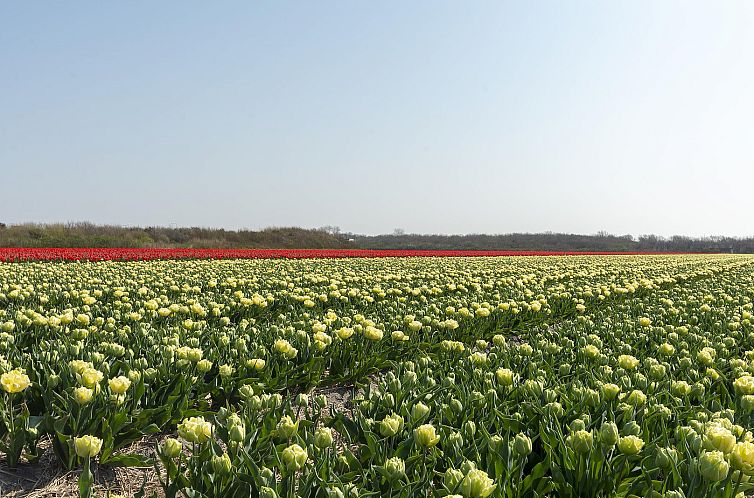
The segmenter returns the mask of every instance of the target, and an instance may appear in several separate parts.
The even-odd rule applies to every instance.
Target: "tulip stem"
[[[79,479],[79,490],[81,498],[89,498],[92,496],[93,480],[93,476],[91,470],[91,458],[86,457],[84,461],[84,467]]]
[[[739,470],[738,475],[735,486],[733,490],[732,496],[735,498],[737,494],[739,488],[742,482],[743,478],[743,472]]]
[[[8,393],[10,394],[7,394],[8,401],[9,415],[9,421],[10,429],[9,433],[13,435],[15,428],[15,420],[13,412],[13,394]]]

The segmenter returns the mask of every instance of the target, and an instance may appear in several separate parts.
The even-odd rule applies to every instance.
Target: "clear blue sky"
[[[752,235],[754,224],[754,1],[523,1],[514,2],[281,2],[52,2],[2,2],[0,6],[0,220],[8,223],[88,220],[99,223],[260,228],[269,225],[338,226],[345,230],[363,233],[390,232],[398,226],[410,232],[451,233],[533,231]]]

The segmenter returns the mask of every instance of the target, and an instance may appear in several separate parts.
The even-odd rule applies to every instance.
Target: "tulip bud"
[[[430,424],[424,424],[414,430],[414,437],[416,442],[421,446],[428,448],[435,446],[439,442],[440,436],[436,434],[436,431],[434,426]]]
[[[657,364],[651,366],[649,370],[649,378],[654,381],[658,381],[663,379],[666,374],[666,367],[661,364]]]
[[[222,475],[230,473],[232,467],[232,463],[227,453],[224,453],[220,456],[213,456],[211,461],[212,467],[215,473]]]
[[[160,373],[154,368],[150,367],[144,370],[144,377],[146,381],[152,381],[152,380],[156,379],[158,373]]]
[[[519,456],[524,457],[529,455],[532,451],[532,442],[530,438],[526,435],[522,433],[516,434],[513,444],[513,449]]]
[[[108,384],[110,389],[113,394],[120,395],[124,394],[130,388],[131,384],[131,380],[124,376],[120,376],[115,378],[108,380]]]
[[[619,437],[619,432],[616,424],[612,422],[604,422],[601,427],[599,432],[600,436],[600,443],[607,447],[612,447],[616,445],[618,441]]]
[[[258,411],[261,410],[264,404],[263,401],[261,397],[257,395],[251,395],[251,396],[247,398],[249,408],[254,411]]]
[[[281,406],[283,402],[282,394],[276,393],[271,395],[270,396],[267,401],[267,407],[270,409],[275,409]]]
[[[325,427],[321,427],[316,430],[314,434],[314,444],[317,448],[322,449],[330,447],[333,443],[333,439],[332,430]]]
[[[213,429],[212,423],[207,421],[202,417],[190,417],[185,419],[178,425],[177,430],[179,436],[189,442],[202,444],[209,440],[212,435]]]
[[[260,472],[260,476],[263,480],[267,482],[271,482],[275,478],[275,473],[269,468],[265,466],[261,468]]]
[[[293,472],[300,470],[305,466],[308,456],[306,450],[297,444],[294,444],[284,449],[282,453],[282,461],[288,471]]]
[[[54,388],[58,386],[60,382],[60,376],[56,374],[52,374],[47,377],[48,382],[47,384],[49,388]]]
[[[514,381],[514,373],[510,369],[504,368],[498,368],[495,373],[497,381],[500,385],[505,386],[511,386]]]
[[[593,433],[582,429],[576,431],[567,438],[567,442],[569,442],[572,449],[577,453],[585,454],[591,452],[593,445]]]
[[[452,491],[456,489],[464,478],[464,475],[462,471],[451,468],[448,468],[445,473],[443,479],[443,484],[448,490]]]
[[[459,489],[463,496],[471,498],[485,498],[491,494],[496,487],[493,480],[489,478],[487,473],[478,469],[470,469],[461,482]]]
[[[460,414],[463,410],[463,405],[460,400],[454,398],[450,401],[449,405],[452,411],[456,414]]]
[[[619,439],[618,443],[618,447],[621,452],[626,455],[635,455],[640,452],[644,445],[644,441],[640,438],[636,436],[632,435],[628,435]]]
[[[83,386],[75,389],[74,392],[74,397],[77,404],[82,405],[87,404],[92,401],[93,397],[93,390]]]
[[[714,426],[708,427],[704,434],[703,445],[706,450],[718,450],[725,454],[730,453],[736,443],[736,437],[727,429],[722,426]]]
[[[399,480],[405,476],[405,463],[402,458],[396,457],[392,457],[385,462],[384,468],[387,472],[390,480]]]
[[[254,394],[253,388],[249,385],[244,385],[239,388],[239,393],[243,399],[247,400],[253,396]]]
[[[162,451],[165,456],[169,458],[177,458],[180,454],[182,450],[182,443],[178,440],[173,438],[169,438],[165,440],[162,446]]]
[[[141,378],[141,372],[133,369],[128,372],[127,376],[129,380],[133,383],[134,382],[138,382]]]
[[[460,432],[452,431],[448,436],[448,444],[456,448],[461,448],[463,444],[463,437]]]
[[[423,403],[419,402],[412,406],[411,411],[411,417],[413,421],[418,421],[422,419],[429,413],[430,409]]]
[[[278,435],[279,435],[284,439],[290,439],[297,434],[299,422],[297,421],[294,423],[290,416],[286,415],[281,418],[276,427]]]
[[[582,431],[586,429],[586,425],[583,419],[579,418],[573,420],[569,426],[570,431],[573,432]]]
[[[639,407],[643,406],[646,402],[647,398],[645,394],[640,390],[633,390],[626,399],[626,402],[630,405],[635,407]]]
[[[205,373],[209,371],[212,367],[213,363],[206,359],[202,359],[196,363],[196,367],[198,372],[201,373]]]
[[[81,437],[76,437],[74,440],[75,451],[78,456],[82,458],[91,458],[97,455],[101,449],[103,441],[95,436],[86,435]]]
[[[678,461],[678,454],[675,448],[658,447],[657,452],[655,456],[655,464],[660,468],[667,471],[675,467]]]
[[[556,418],[561,418],[564,414],[564,410],[559,402],[553,402],[545,404],[545,408],[545,412],[552,416]]]
[[[730,454],[729,457],[731,465],[737,470],[748,476],[754,475],[754,443],[744,441],[736,444]]]
[[[711,451],[709,452],[704,452],[699,458],[699,470],[703,478],[712,482],[716,482],[724,480],[728,475],[729,469],[729,465],[721,451]]]
[[[380,434],[384,437],[391,437],[395,435],[402,430],[404,422],[402,417],[399,415],[394,413],[387,416],[380,422]]]
[[[229,439],[234,442],[238,443],[242,443],[245,439],[246,433],[245,426],[242,424],[235,424],[229,428]]]

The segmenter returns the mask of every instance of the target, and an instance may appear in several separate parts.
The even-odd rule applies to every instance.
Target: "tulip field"
[[[585,253],[569,252],[535,251],[493,251],[471,250],[376,250],[354,249],[212,249],[190,248],[23,248],[0,248],[0,260],[5,262],[42,260],[47,261],[120,261],[168,259],[305,259],[324,258],[422,257],[526,256],[550,256],[579,255]],[[590,252],[591,255],[632,254],[628,253]]]
[[[4,256],[0,272],[0,469],[9,474],[37,464],[45,452],[63,472],[76,471],[80,496],[119,496],[121,489],[107,489],[96,478],[105,468],[152,468],[158,485],[138,491],[134,497],[344,497],[563,498],[604,497],[733,498],[754,490],[754,257],[739,255],[642,255],[500,256],[395,254],[390,257],[253,257],[194,254],[185,258],[92,256],[43,258],[38,254]],[[149,451],[129,451],[139,441],[151,444]],[[342,392],[345,403],[331,397]]]

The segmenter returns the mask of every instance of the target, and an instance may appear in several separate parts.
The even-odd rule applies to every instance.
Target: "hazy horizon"
[[[391,233],[397,227],[409,233],[444,234],[538,232],[727,236],[751,236],[754,176],[754,2],[646,1],[629,2],[416,2],[358,3],[130,2],[126,4],[29,2],[0,4],[0,117],[0,223],[85,221],[128,226],[196,226],[258,229],[270,226],[333,227],[359,234]]]

